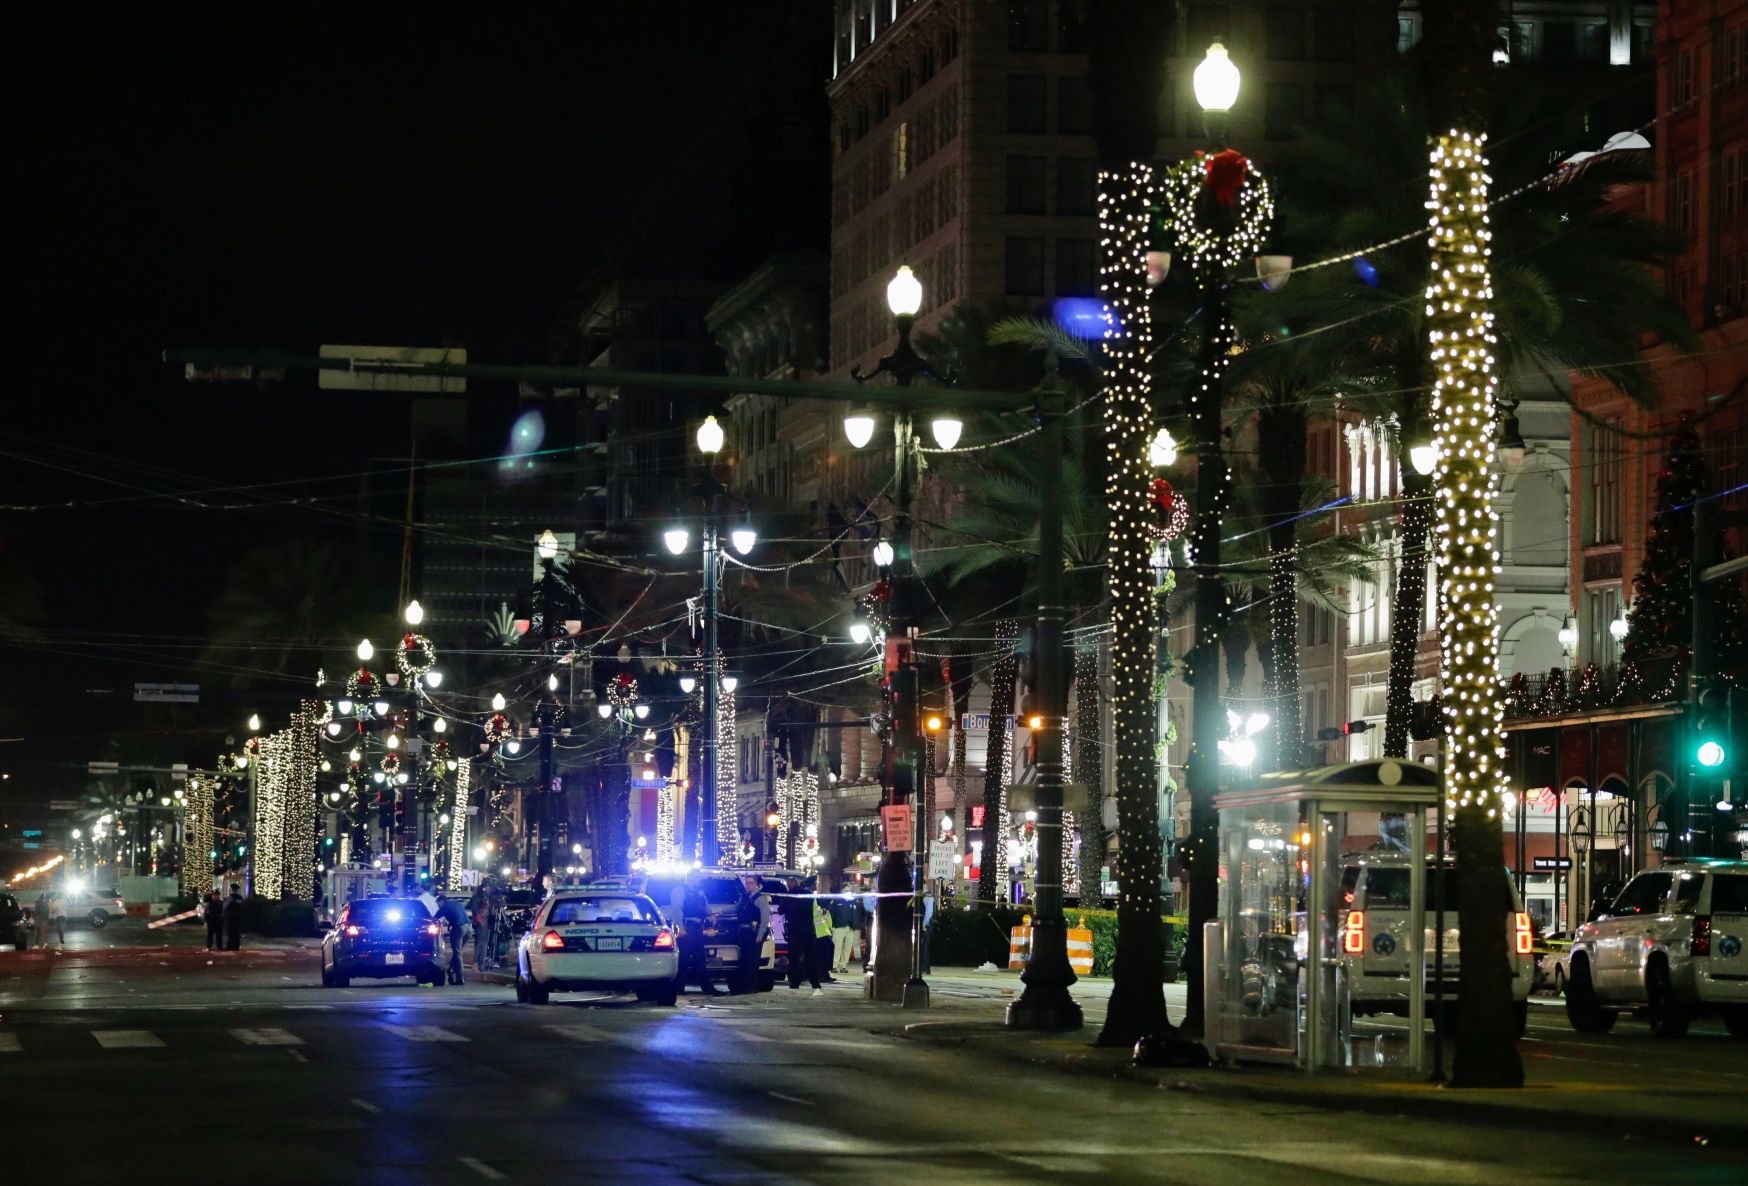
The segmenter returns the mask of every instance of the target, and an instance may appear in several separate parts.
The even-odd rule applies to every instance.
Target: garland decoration
[[[348,675],[345,686],[347,698],[357,701],[374,699],[377,687],[376,677],[367,669],[360,668]]]
[[[1155,538],[1168,542],[1179,538],[1189,525],[1190,515],[1188,500],[1175,492],[1170,482],[1164,478],[1154,478],[1150,484],[1150,498],[1159,507],[1163,521],[1153,524],[1150,529]]]
[[[510,720],[505,714],[500,712],[492,715],[485,723],[483,730],[488,742],[494,744],[500,744],[509,738],[512,730]]]
[[[1164,227],[1173,236],[1184,259],[1195,267],[1231,268],[1256,255],[1270,231],[1275,211],[1269,183],[1249,160],[1235,150],[1228,149],[1210,156],[1201,152],[1166,172],[1163,185]]]
[[[610,705],[617,711],[630,711],[638,701],[638,683],[634,676],[621,672],[607,684],[607,695]]]

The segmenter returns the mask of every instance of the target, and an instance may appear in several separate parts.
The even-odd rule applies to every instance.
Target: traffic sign
[[[1533,857],[1533,868],[1537,871],[1566,871],[1571,869],[1572,865],[1571,857]]]
[[[112,761],[88,761],[87,766],[88,774],[95,775],[118,773],[120,768],[118,762]]]
[[[953,858],[955,854],[953,847],[944,843],[932,845],[928,854],[928,878],[940,880],[951,880],[955,874]]]
[[[163,683],[144,683],[136,682],[134,686],[134,702],[199,703],[199,684]]]
[[[910,804],[898,804],[881,806],[881,817],[884,829],[885,847],[888,852],[908,852],[913,850],[912,820]]]

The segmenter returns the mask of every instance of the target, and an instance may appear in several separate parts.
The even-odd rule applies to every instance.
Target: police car
[[[1346,913],[1342,917],[1340,951],[1354,1015],[1408,1012],[1411,943],[1408,924],[1411,868],[1406,854],[1368,854],[1361,860]],[[1472,874],[1450,862],[1441,867],[1429,862],[1425,871],[1425,911],[1426,991],[1429,1007],[1438,987],[1434,982],[1435,911],[1440,894],[1446,894],[1442,967],[1443,995],[1449,1010],[1456,1002],[1460,966],[1459,880]],[[1502,879],[1506,906],[1505,932],[1514,1026],[1521,1037],[1527,1021],[1528,1000],[1535,978],[1532,925],[1509,874],[1501,867],[1495,875]]]
[[[1580,1033],[1604,1033],[1611,1029],[1622,1009],[1644,1010],[1653,1035],[1667,1039],[1682,1038],[1696,1014],[1719,1014],[1734,1038],[1748,1038],[1748,861],[1664,858],[1663,867],[1635,874],[1613,901],[1579,929],[1571,947],[1566,996],[1568,1019]]]
[[[618,884],[562,888],[538,907],[532,925],[518,944],[515,978],[516,998],[523,1003],[545,1004],[553,991],[635,992],[638,999],[672,1007],[677,999],[678,956],[675,934],[651,898]]]

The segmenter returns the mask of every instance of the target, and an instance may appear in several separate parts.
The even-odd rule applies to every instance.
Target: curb
[[[1627,1116],[1620,1113],[1524,1104],[1482,1097],[1479,1093],[1415,1083],[1369,1086],[1357,1093],[1338,1090],[1346,1081],[1334,1076],[1307,1078],[1305,1088],[1242,1081],[1243,1071],[1213,1068],[1198,1076],[1178,1070],[1138,1067],[1098,1056],[1104,1048],[1089,1046],[1073,1051],[1052,1050],[1038,1044],[982,1041],[996,1032],[1009,1039],[1016,1037],[998,1023],[925,1023],[928,1033],[914,1033],[911,1024],[887,1029],[893,1035],[915,1041],[961,1042],[1006,1061],[1048,1065],[1068,1073],[1130,1080],[1164,1089],[1215,1097],[1375,1115],[1403,1115],[1442,1120],[1464,1118],[1488,1124],[1546,1132],[1551,1126],[1574,1132],[1605,1130],[1618,1137],[1666,1146],[1748,1148],[1748,1124]],[[1523,1089],[1508,1089],[1519,1100]],[[1563,1089],[1530,1087],[1531,1092]]]

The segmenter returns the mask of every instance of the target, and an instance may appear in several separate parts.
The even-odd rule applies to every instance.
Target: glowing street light
[[[415,598],[406,605],[404,612],[404,619],[409,626],[417,626],[421,624],[424,618],[424,611],[419,601]]]
[[[696,441],[699,451],[712,457],[720,452],[725,442],[725,434],[723,428],[713,415],[707,417],[697,430]]]
[[[558,541],[556,535],[548,528],[538,538],[536,546],[537,554],[541,560],[551,560],[557,557]]]
[[[680,555],[687,549],[689,542],[689,531],[683,527],[675,527],[667,530],[663,533],[664,544],[672,555]]]
[[[357,645],[355,653],[360,662],[368,662],[374,657],[375,648],[367,637]]]

